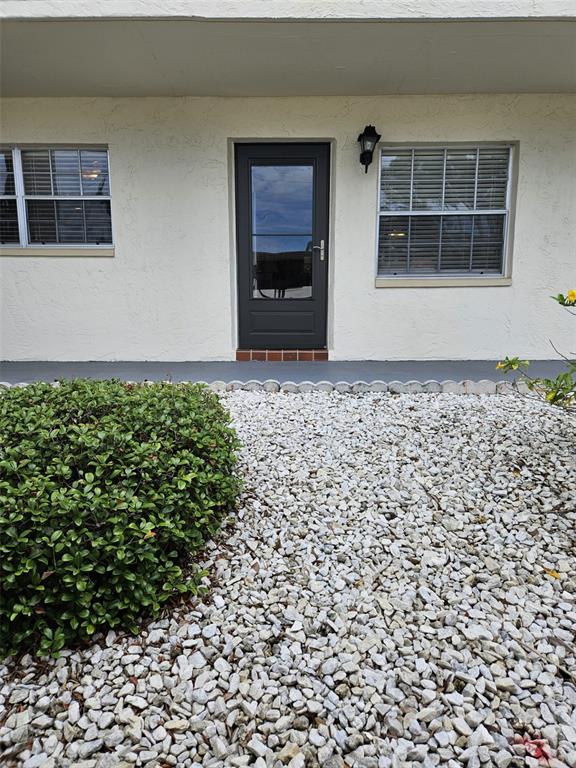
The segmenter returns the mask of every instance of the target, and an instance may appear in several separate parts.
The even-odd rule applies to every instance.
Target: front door
[[[317,143],[296,144],[236,144],[236,192],[239,316],[239,346],[246,349],[319,349],[326,347],[328,248],[329,145]]]

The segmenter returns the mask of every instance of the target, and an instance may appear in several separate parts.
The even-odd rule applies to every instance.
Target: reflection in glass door
[[[251,231],[252,253],[252,294],[254,299],[306,299],[312,297],[313,179],[314,165],[270,165],[252,164],[251,169]]]

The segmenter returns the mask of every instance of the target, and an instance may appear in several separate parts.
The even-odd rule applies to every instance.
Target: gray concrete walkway
[[[334,383],[341,380],[350,383],[357,381],[446,381],[481,380],[500,381],[513,378],[495,369],[495,361],[325,361],[311,362],[231,362],[0,362],[0,381],[11,383],[77,378],[90,378],[99,379],[116,378],[133,381],[154,380],[189,381],[240,381],[273,379],[282,382],[291,381],[298,383],[305,381],[317,382],[325,380]],[[556,375],[564,367],[561,360],[532,361],[529,371],[531,375],[539,377]]]

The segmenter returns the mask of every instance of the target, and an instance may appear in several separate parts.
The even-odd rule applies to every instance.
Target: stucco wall
[[[229,139],[234,138],[325,139],[334,141],[332,245],[330,256],[329,343],[332,359],[494,359],[513,353],[537,359],[553,357],[548,338],[567,351],[576,349],[574,325],[547,297],[576,284],[576,96],[507,96],[244,99],[180,98],[154,99],[15,99],[2,102],[2,142],[108,143],[110,151],[113,223],[116,248],[115,258],[0,257],[1,303],[0,358],[18,360],[207,360],[232,358],[236,345],[235,299]],[[366,177],[358,161],[357,133],[368,122],[375,123],[386,141],[519,141],[520,150],[512,286],[461,288],[374,288],[377,166]]]
[[[573,0],[462,0],[391,0],[335,0],[234,0],[164,0],[160,3],[156,0],[117,0],[113,3],[89,0],[7,0],[0,0],[0,17],[9,18],[161,18],[277,19],[339,19],[356,18],[360,19],[435,18],[573,18],[575,14]]]

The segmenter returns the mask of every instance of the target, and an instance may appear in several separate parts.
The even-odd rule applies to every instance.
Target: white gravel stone
[[[479,725],[477,729],[473,732],[469,739],[469,744],[475,746],[490,745],[494,744],[494,739],[487,729],[483,725]]]
[[[467,639],[472,640],[482,639],[489,640],[493,640],[493,636],[491,632],[485,627],[479,624],[471,624],[463,629],[465,635]]]
[[[562,413],[517,395],[484,394],[469,382],[448,384],[460,394],[407,394],[411,381],[351,394],[349,384],[298,394],[296,385],[277,392],[216,383],[223,403],[229,407],[242,442],[241,468],[246,490],[234,521],[204,552],[202,565],[209,573],[208,592],[154,621],[136,638],[113,631],[83,650],[64,650],[59,660],[39,663],[29,656],[0,666],[0,764],[20,768],[124,768],[135,766],[301,768],[305,766],[383,768],[410,765],[514,768],[533,759],[514,741],[515,735],[540,734],[556,755],[555,768],[576,768],[576,692],[569,677],[576,667],[573,533],[575,525],[576,464],[573,427]]]
[[[78,747],[78,754],[82,759],[89,757],[100,750],[103,745],[103,739],[97,739],[86,742],[81,742]]]
[[[339,661],[335,658],[331,658],[327,660],[322,664],[321,670],[324,675],[333,675],[337,670],[339,666]]]
[[[184,732],[188,729],[189,725],[189,721],[182,719],[172,719],[165,722],[164,727],[169,731],[180,732]]]
[[[188,660],[190,666],[194,669],[199,669],[203,668],[206,664],[206,660],[202,653],[198,652],[194,652]]]
[[[159,691],[163,689],[164,683],[161,674],[152,674],[148,679],[147,684],[155,690]]]
[[[142,696],[126,696],[126,702],[132,706],[140,710],[146,709],[148,705],[147,699]]]
[[[266,744],[261,741],[257,736],[253,736],[247,743],[247,747],[250,752],[258,757],[265,757],[270,751]]]

